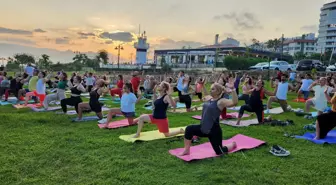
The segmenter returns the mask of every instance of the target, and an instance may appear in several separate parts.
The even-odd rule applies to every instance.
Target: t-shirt
[[[138,88],[139,88],[140,82],[141,81],[139,77],[135,76],[137,77],[132,77],[131,81],[132,87],[134,92],[137,92]]]
[[[43,79],[38,79],[38,80],[36,84],[36,90],[37,94],[47,94],[45,92],[46,90],[46,86],[44,82],[43,83]]]
[[[309,87],[313,82],[313,80],[311,79],[303,79],[302,82],[301,91],[309,91]]]
[[[87,86],[93,86],[95,79],[92,77],[87,77],[85,80]]]
[[[291,72],[290,75],[290,80],[294,80],[296,76],[296,73],[295,72]]]
[[[124,80],[119,80],[117,83],[117,87],[121,89],[122,89],[124,84],[123,81]]]
[[[324,92],[327,87],[328,86],[323,86],[323,87],[319,85],[317,85],[313,87],[313,89],[315,93],[314,99],[317,101],[326,102],[327,102],[327,99]],[[328,93],[329,95],[332,90],[332,88],[328,87],[327,93]]]
[[[30,66],[28,66],[25,68],[25,72],[30,76],[33,76],[34,70],[34,68]]]
[[[35,90],[36,90],[36,85],[38,80],[38,76],[34,76],[30,78],[32,79],[29,80],[28,88],[30,92],[31,90],[31,92]]]
[[[9,88],[10,84],[10,81],[7,79],[5,79],[1,81],[0,87],[2,87]]]
[[[288,82],[279,82],[278,85],[276,96],[279,100],[287,100],[288,86]]]
[[[60,89],[66,89],[67,85],[67,81],[65,80],[63,81],[59,81],[57,85],[57,88]]]
[[[135,104],[137,100],[137,99],[134,93],[124,93],[121,98],[121,111],[123,112],[127,112],[127,113],[131,112],[135,112]]]
[[[183,88],[183,84],[184,76],[182,76],[178,78],[177,85],[177,89],[180,91],[182,91]]]

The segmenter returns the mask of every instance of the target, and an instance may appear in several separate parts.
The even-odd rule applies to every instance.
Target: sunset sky
[[[26,52],[38,56],[45,53],[50,55],[52,61],[70,62],[74,51],[78,51],[92,55],[100,49],[105,49],[110,52],[110,60],[116,60],[116,54],[115,45],[123,42],[125,49],[121,54],[124,61],[130,61],[130,56],[133,52],[133,62],[135,58],[135,52],[133,45],[138,33],[139,25],[141,23],[141,31],[146,30],[150,47],[149,56],[153,55],[154,49],[172,49],[187,46],[196,47],[213,43],[215,34],[219,34],[222,41],[227,37],[232,37],[248,45],[253,37],[261,41],[280,37],[282,33],[287,37],[296,36],[307,33],[318,31],[320,7],[329,0],[213,0],[115,0],[0,0],[1,5],[0,28],[0,57],[7,57],[17,53]]]

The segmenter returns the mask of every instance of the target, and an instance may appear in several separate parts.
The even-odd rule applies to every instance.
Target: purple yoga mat
[[[295,136],[295,138],[309,140],[307,141],[311,141],[316,144],[326,144],[324,143],[332,144],[336,144],[336,130],[333,130],[329,132],[327,136],[323,139],[318,140],[314,140],[314,139],[316,135],[315,133],[310,133],[308,132],[306,133],[302,136]]]
[[[127,119],[123,119],[123,120],[114,121],[110,123],[109,124],[108,130],[109,129],[113,129],[125,127],[136,125],[137,124],[129,125],[129,124]],[[104,124],[98,124],[99,129],[100,128],[103,128]]]
[[[190,162],[188,161],[198,160],[215,157],[219,156],[214,152],[214,151],[209,141],[206,143],[195,146],[190,147],[190,155],[180,156],[179,157],[179,153],[183,152],[184,148],[180,148],[174,149],[169,151],[170,154],[175,156],[185,161]],[[250,149],[255,148],[263,144],[265,144],[265,141],[263,141],[253,138],[240,134],[239,134],[227,140],[223,140],[223,145],[230,143],[235,141],[237,143],[237,147],[232,151],[228,152],[233,153],[240,150],[246,149]]]
[[[235,112],[231,113],[227,113],[227,116],[231,116],[232,118],[229,119],[233,119],[237,118],[239,113]],[[197,116],[192,116],[192,118],[199,120],[200,120],[203,118],[199,115],[195,115]],[[247,114],[245,114],[244,113],[243,118],[249,117],[251,115]]]

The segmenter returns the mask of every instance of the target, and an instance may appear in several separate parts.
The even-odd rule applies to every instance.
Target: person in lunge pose
[[[155,85],[153,96],[153,114],[145,114],[134,120],[134,123],[138,123],[138,127],[137,132],[134,136],[134,138],[140,137],[141,131],[145,122],[150,122],[148,123],[156,124],[158,129],[160,133],[164,133],[165,137],[169,137],[184,133],[184,132],[183,128],[178,131],[170,132],[169,129],[169,125],[166,113],[169,106],[170,105],[176,106],[175,105],[175,103],[170,94],[168,94],[170,91],[170,87],[168,83],[166,82],[160,82],[162,83],[156,86]],[[157,98],[156,91],[160,94]]]
[[[81,83],[82,79],[81,76],[77,76],[73,77],[73,82],[69,81],[68,80],[68,84],[67,84],[70,89],[71,93],[71,97],[70,98],[66,98],[61,100],[61,106],[64,113],[68,112],[67,111],[67,106],[74,106],[77,113],[78,113],[78,107],[79,103],[83,103],[82,102],[81,96],[80,98],[81,93],[86,92],[86,90],[82,84]]]
[[[233,142],[225,146],[222,145],[222,132],[221,128],[219,124],[219,117],[223,109],[227,107],[232,107],[238,104],[238,98],[235,90],[233,86],[231,88],[232,96],[232,100],[222,98],[222,94],[229,91],[225,91],[224,87],[217,83],[213,83],[211,87],[210,94],[212,98],[207,102],[206,101],[203,105],[202,118],[199,125],[190,125],[186,128],[185,132],[184,147],[184,151],[180,154],[181,156],[190,154],[190,149],[192,141],[193,136],[206,137],[209,139],[213,149],[217,155],[227,154],[226,153],[232,150],[236,147],[236,143]]]

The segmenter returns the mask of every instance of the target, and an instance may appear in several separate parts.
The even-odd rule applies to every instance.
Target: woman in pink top
[[[195,85],[195,95],[197,95],[200,100],[201,102],[202,100],[202,91],[203,93],[203,90],[206,95],[206,90],[204,86],[205,84],[205,78],[200,77],[200,78],[197,79]]]

